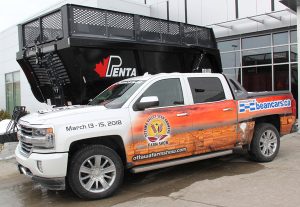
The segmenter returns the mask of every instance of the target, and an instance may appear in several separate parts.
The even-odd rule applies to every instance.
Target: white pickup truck
[[[125,169],[137,173],[214,157],[230,154],[235,147],[242,146],[249,151],[250,157],[257,161],[264,162],[272,161],[277,154],[280,146],[280,136],[291,133],[295,120],[296,109],[295,102],[290,92],[247,93],[237,82],[219,74],[204,74],[196,73],[186,74],[173,73],[167,74],[147,75],[123,80],[111,86],[94,98],[87,106],[68,106],[40,112],[28,115],[20,119],[18,132],[19,144],[15,152],[20,172],[31,177],[48,188],[54,190],[63,190],[68,185],[73,192],[83,199],[97,199],[110,196],[121,186]]]

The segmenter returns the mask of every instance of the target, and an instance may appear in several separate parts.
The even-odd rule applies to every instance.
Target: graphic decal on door
[[[155,146],[164,145],[168,144],[167,138],[170,136],[171,130],[169,122],[164,116],[160,115],[154,115],[149,117],[144,127],[144,135],[148,142],[148,145],[151,146]]]

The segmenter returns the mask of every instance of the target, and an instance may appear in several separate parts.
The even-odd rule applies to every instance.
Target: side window
[[[192,78],[188,78],[188,80],[192,93],[195,105],[196,103],[200,103],[211,102],[223,100],[225,99],[225,94],[223,88],[223,87],[219,78],[201,77],[190,77]]]
[[[173,106],[176,105],[183,105],[184,103],[182,88],[181,86],[180,79],[165,79],[156,82],[147,89],[142,96],[142,97],[153,96],[157,96],[159,100],[159,107]]]

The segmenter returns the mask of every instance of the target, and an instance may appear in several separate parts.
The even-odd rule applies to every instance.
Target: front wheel
[[[97,199],[104,198],[110,196],[119,188],[121,184],[123,179],[124,169],[123,164],[120,158],[117,153],[113,150],[105,146],[100,145],[98,146],[89,146],[82,149],[75,154],[71,159],[68,175],[68,179],[70,187],[75,194],[80,197],[86,199]]]
[[[277,130],[272,124],[264,123],[259,123],[255,128],[254,136],[253,137],[250,148],[249,154],[252,159],[259,162],[269,162],[273,160],[277,155],[280,147],[280,136]]]

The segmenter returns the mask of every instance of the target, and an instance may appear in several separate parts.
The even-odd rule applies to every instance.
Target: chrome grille
[[[21,153],[22,154],[26,157],[29,157],[30,153],[31,154],[33,146],[32,144],[24,142],[25,141],[20,140],[20,147],[19,149]],[[22,125],[20,125],[20,129],[19,129],[21,133],[20,132],[21,136],[33,137],[32,136],[32,130],[33,132],[32,128]]]
[[[31,154],[33,146],[31,145],[33,144],[26,143],[21,141],[20,144],[20,151],[23,155],[27,157]]]
[[[23,135],[32,137],[32,128],[31,128],[24,126],[21,125],[20,128],[20,130]]]

